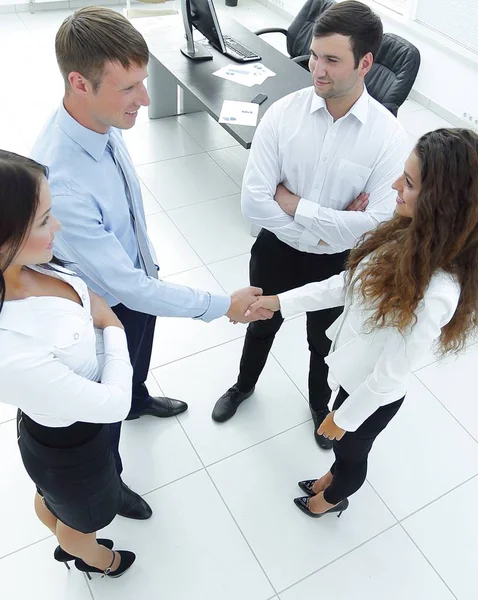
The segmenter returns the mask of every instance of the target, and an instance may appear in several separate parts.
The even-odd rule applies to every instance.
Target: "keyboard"
[[[251,50],[230,36],[225,35],[227,36],[223,36],[224,42],[226,49],[225,55],[239,62],[247,62],[261,60],[261,57],[255,52]]]

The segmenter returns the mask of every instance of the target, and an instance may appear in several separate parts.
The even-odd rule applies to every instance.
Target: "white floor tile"
[[[95,600],[130,600],[134,598],[149,600],[160,598],[167,600],[189,600],[196,598],[211,600],[268,600],[274,592],[206,473],[202,471],[146,496],[154,511],[152,519],[146,522],[135,522],[117,518],[105,531],[115,542],[116,547],[132,549],[137,555],[137,560],[128,573],[119,580],[106,581],[94,576],[91,587]]]
[[[211,413],[217,399],[236,381],[243,343],[242,339],[232,342],[155,370],[154,374],[166,394],[189,402],[190,409],[178,417],[188,436],[204,463],[210,464],[232,454],[240,451],[294,426],[310,419],[310,414],[303,398],[274,359],[270,357],[262,374],[253,396],[242,405],[235,416],[226,423],[218,424],[211,420]],[[312,427],[309,423],[308,430],[312,431]]]
[[[238,186],[241,186],[244,172],[249,154],[248,151],[241,146],[236,146],[210,152],[209,153],[210,157],[229,175]]]
[[[155,214],[163,210],[161,206],[144,182],[140,180],[143,202],[146,216],[150,215]]]
[[[12,405],[1,402],[0,405],[0,424],[14,419],[16,418],[17,411],[17,407],[12,406]]]
[[[205,151],[210,151],[238,145],[237,141],[218,123],[206,112],[198,112],[189,114],[181,115],[177,117],[178,122],[196,141]]]
[[[121,437],[120,450],[124,466],[123,480],[135,491],[142,495],[203,468],[194,450],[178,422],[176,418],[161,419],[153,417],[143,417],[138,420],[123,423]]]
[[[275,339],[271,351],[273,355],[285,370],[306,399],[308,399],[308,378],[310,357],[310,353],[308,349],[306,329],[306,315],[301,316],[285,321]]]
[[[64,566],[53,559],[53,552],[58,543],[53,536],[49,539],[33,545],[19,552],[15,553],[0,560],[0,588],[3,598],[10,600],[27,600],[35,598],[35,600],[90,600],[91,598],[84,575],[73,567],[69,572]]]
[[[2,459],[0,463],[0,482],[2,482],[2,492],[0,496],[0,525],[1,529],[0,542],[0,558],[33,543],[49,537],[51,533],[38,519],[35,513],[33,503],[35,492],[35,486],[28,476],[22,462],[17,444],[16,421],[10,421],[0,425],[0,455]],[[2,585],[0,580],[0,590]]]
[[[339,519],[333,514],[320,519],[312,519],[301,513],[293,503],[293,498],[304,494],[297,486],[297,481],[319,476],[327,472],[333,459],[331,453],[326,453],[318,449],[313,437],[310,424],[306,423],[266,442],[214,465],[208,469],[224,499],[270,579],[276,590],[282,590],[346,553],[394,524],[395,519],[367,483],[351,500],[349,509]]]
[[[137,169],[139,175],[164,209],[169,210],[239,193],[239,188],[206,153],[141,166]]]
[[[243,217],[240,206],[240,195],[231,196],[197,204],[170,211],[169,216],[205,264],[212,263],[249,252],[254,240],[250,233],[250,227]]]
[[[204,151],[195,141],[177,122],[174,118],[152,120],[146,123],[139,123],[129,130],[123,132],[124,138],[131,156],[135,165],[142,165],[200,153]]]
[[[453,592],[458,600],[475,600],[477,591],[478,537],[478,514],[475,509],[478,504],[478,477],[474,479],[412,516],[402,524],[433,566]]]
[[[441,128],[448,128],[453,127],[453,125],[429,110],[417,111],[402,114],[399,112],[398,118],[407,132],[419,137],[428,132]]]
[[[370,456],[368,476],[369,481],[398,519],[404,518],[478,473],[478,444],[471,438],[448,412],[417,379],[413,378],[405,401],[399,412],[386,429],[377,440]],[[451,444],[444,444],[444,431],[448,440],[454,440]]]
[[[204,322],[198,319],[182,318],[161,318],[157,320],[151,363],[152,369],[238,338],[244,336],[246,326],[241,324],[233,325],[225,316],[208,323]],[[214,294],[224,294],[224,292],[212,275],[206,267],[195,269],[167,278],[167,280],[177,284],[185,285]],[[171,395],[167,391],[163,389],[166,394]]]
[[[249,268],[250,254],[248,253],[236,257],[215,263],[209,264],[208,268],[226,292],[230,294],[236,290],[245,287],[249,285]]]
[[[202,262],[194,250],[174,224],[166,213],[159,213],[147,216],[147,221],[148,233],[156,252],[158,261],[160,268],[159,277],[163,279],[168,276],[202,266]]]
[[[281,594],[281,600],[302,600],[306,598],[328,598],[336,600],[348,600],[353,597],[359,600],[383,600],[384,596],[388,600],[416,600],[427,598],[435,600],[453,600],[453,596],[401,527],[397,525],[322,570]]]
[[[473,437],[478,441],[478,405],[474,401],[476,386],[476,367],[478,356],[478,345],[475,344],[467,349],[465,353],[457,358],[451,358],[429,366],[417,372],[416,375]]]

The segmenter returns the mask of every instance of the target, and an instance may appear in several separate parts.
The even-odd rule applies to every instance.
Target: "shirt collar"
[[[80,146],[98,162],[102,157],[109,139],[109,133],[101,134],[91,130],[83,126],[70,115],[62,103],[58,113],[58,123],[62,130],[75,142]]]
[[[345,118],[352,113],[363,125],[366,122],[369,110],[369,99],[370,97],[365,86],[363,92],[359,98],[343,118]],[[325,100],[319,96],[314,91],[311,105],[310,114],[311,114],[323,108],[328,112]]]

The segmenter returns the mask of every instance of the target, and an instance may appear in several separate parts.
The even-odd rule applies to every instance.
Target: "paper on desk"
[[[254,103],[235,101],[230,101],[226,100],[223,103],[219,119],[219,123],[226,123],[232,125],[241,125],[254,126],[257,124],[259,104]]]
[[[261,85],[268,77],[276,75],[275,73],[260,63],[254,63],[256,64],[244,65],[239,65],[241,66],[231,64],[224,67],[213,73],[214,75],[237,83],[249,87],[256,85]]]

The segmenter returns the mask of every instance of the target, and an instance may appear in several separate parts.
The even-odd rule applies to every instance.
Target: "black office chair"
[[[334,0],[308,0],[301,9],[287,30],[282,28],[267,28],[256,31],[256,35],[262,35],[268,33],[281,33],[285,35],[287,40],[287,50],[291,59],[307,68],[306,64],[309,59],[309,51],[313,28],[315,21],[320,14],[335,3]]]
[[[371,70],[365,77],[365,81],[369,94],[387,108],[397,117],[399,107],[403,104],[412,88],[418,73],[421,59],[418,49],[412,44],[398,35],[385,33],[378,53]]]
[[[371,71],[366,76],[365,81],[369,94],[387,108],[396,116],[399,108],[406,99],[415,81],[420,64],[420,53],[414,45],[397,35],[385,33],[383,40]],[[334,0],[308,0],[302,8],[288,29],[274,28],[261,29],[255,33],[261,35],[267,33],[283,33],[287,39],[287,48],[290,58],[308,70],[309,48],[315,20],[322,12],[334,4]]]

